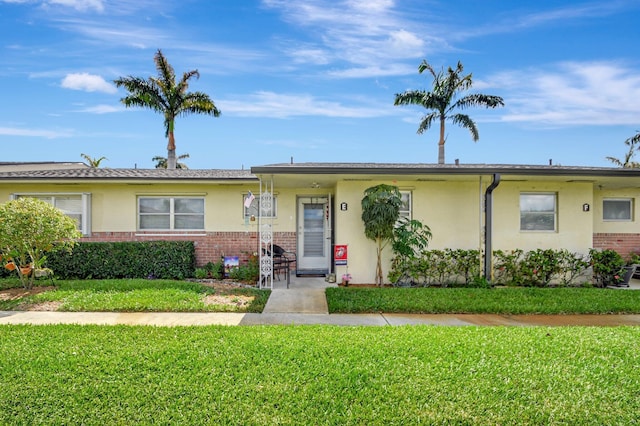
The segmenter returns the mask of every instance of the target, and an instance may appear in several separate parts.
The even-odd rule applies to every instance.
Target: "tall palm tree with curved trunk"
[[[471,106],[480,106],[488,108],[493,108],[504,105],[503,99],[498,96],[479,94],[471,94],[459,97],[461,93],[472,87],[472,74],[463,75],[463,65],[459,60],[455,69],[448,67],[447,71],[442,70],[437,73],[427,61],[423,60],[418,69],[420,75],[426,70],[432,75],[433,79],[432,91],[416,90],[411,90],[395,95],[394,105],[418,105],[432,111],[421,119],[417,133],[420,134],[429,129],[434,122],[439,121],[440,127],[440,136],[438,146],[438,164],[445,164],[445,122],[449,121],[469,130],[474,142],[479,139],[479,133],[475,123],[468,115],[457,112]]]
[[[125,77],[113,80],[117,87],[124,87],[130,94],[120,100],[127,107],[133,106],[151,109],[164,115],[165,135],[168,139],[167,150],[167,169],[176,169],[176,149],[174,133],[175,120],[179,115],[200,114],[212,115],[217,118],[221,113],[207,94],[200,92],[187,92],[190,80],[194,77],[199,79],[199,72],[195,70],[185,72],[179,82],[176,83],[176,76],[173,68],[159,49],[155,55],[154,60],[159,76],[146,79],[132,76]]]

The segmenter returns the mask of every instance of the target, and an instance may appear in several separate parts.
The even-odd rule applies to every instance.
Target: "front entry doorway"
[[[298,197],[297,226],[297,271],[298,275],[321,275],[328,274],[331,260],[330,255],[331,242],[330,211],[330,200],[328,196],[322,196],[318,197]]]

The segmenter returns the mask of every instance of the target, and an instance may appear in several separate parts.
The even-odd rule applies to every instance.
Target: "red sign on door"
[[[347,265],[348,254],[347,251],[347,245],[335,245],[334,251],[334,255],[335,265]]]

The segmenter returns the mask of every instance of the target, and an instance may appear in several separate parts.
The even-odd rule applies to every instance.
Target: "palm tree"
[[[104,160],[108,160],[107,158],[103,156],[99,158],[93,158],[86,154],[82,153],[81,152],[80,156],[86,160],[88,165],[92,168],[99,168],[102,161]]]
[[[156,162],[155,168],[160,168],[167,169],[167,164],[168,162],[166,157],[158,156],[156,156],[151,159]],[[188,169],[187,165],[178,161],[176,161],[176,169]],[[182,160],[188,158],[189,158],[189,154],[183,154],[179,156],[178,155],[177,160]]]
[[[438,164],[444,164],[445,124],[446,120],[469,130],[474,142],[479,139],[478,131],[475,123],[468,115],[454,112],[473,106],[483,106],[487,108],[493,108],[504,105],[503,99],[498,96],[479,94],[471,94],[457,98],[459,94],[471,88],[472,84],[472,73],[462,77],[463,65],[459,61],[455,70],[449,67],[446,73],[442,70],[436,73],[430,64],[424,59],[418,69],[420,75],[427,69],[433,77],[433,89],[429,92],[422,90],[412,90],[396,95],[394,105],[419,105],[432,112],[423,117],[418,129],[417,133],[420,134],[429,129],[435,120],[439,120],[440,126],[440,132],[438,160]]]
[[[624,161],[613,157],[607,157],[605,158],[619,167],[628,168],[640,168],[640,163],[632,161],[636,151],[639,149],[638,145],[640,145],[640,132],[634,136],[628,139],[624,142],[629,148],[628,152],[625,155]]]
[[[154,60],[158,73],[158,77],[150,77],[146,80],[142,78],[130,76],[113,80],[117,87],[125,87],[130,94],[120,100],[127,107],[134,106],[148,108],[164,115],[165,135],[168,139],[167,149],[168,153],[167,160],[167,169],[176,169],[176,163],[174,129],[176,117],[181,115],[196,114],[205,114],[217,117],[221,114],[207,94],[200,92],[187,92],[189,81],[192,77],[199,78],[199,73],[196,69],[184,73],[180,81],[177,84],[174,70],[163,55],[160,49],[155,54]]]

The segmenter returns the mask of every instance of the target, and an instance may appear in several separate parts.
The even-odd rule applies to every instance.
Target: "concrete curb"
[[[24,324],[43,325],[47,324],[110,325],[186,326],[203,326],[214,325],[237,326],[280,325],[324,325],[347,326],[395,326],[418,325],[449,326],[623,326],[640,326],[640,315],[519,315],[469,314],[414,315],[406,314],[315,314],[293,313],[170,313],[166,312],[156,313],[79,312],[0,311],[0,324]]]

